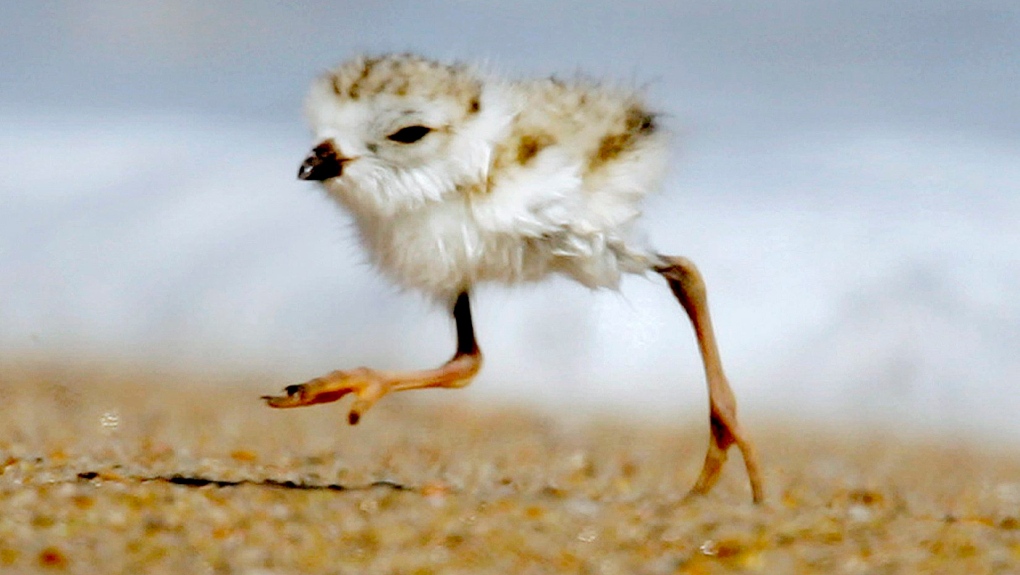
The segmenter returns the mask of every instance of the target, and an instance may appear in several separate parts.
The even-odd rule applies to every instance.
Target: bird
[[[671,138],[659,115],[646,106],[641,91],[587,78],[510,79],[464,62],[445,62],[410,53],[355,56],[314,79],[304,105],[314,142],[297,175],[300,180],[316,182],[352,216],[356,235],[374,267],[398,286],[419,292],[450,310],[458,338],[453,356],[438,368],[400,372],[363,367],[335,371],[262,398],[272,408],[292,408],[332,402],[353,394],[348,422],[355,425],[378,400],[390,393],[423,388],[460,388],[470,383],[482,366],[482,353],[475,336],[470,307],[471,290],[481,283],[521,284],[560,274],[591,288],[618,288],[623,274],[657,274],[664,279],[692,323],[703,365],[709,394],[710,438],[702,470],[687,497],[706,495],[718,481],[730,447],[736,444],[744,460],[754,503],[763,502],[764,490],[756,448],[738,421],[735,396],[725,374],[710,317],[704,278],[690,258],[660,254],[650,246],[638,226],[644,197],[662,186]]]

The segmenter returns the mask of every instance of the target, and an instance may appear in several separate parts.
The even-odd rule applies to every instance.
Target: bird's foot
[[[739,448],[744,459],[751,488],[753,501],[758,504],[764,502],[764,491],[759,462],[753,444],[745,435],[736,420],[735,407],[719,409],[720,405],[713,405],[710,421],[711,436],[703,467],[697,481],[685,498],[689,500],[708,493],[719,479],[722,468],[727,459],[727,451],[734,443]]]
[[[458,388],[467,385],[481,367],[481,353],[475,350],[469,353],[458,353],[448,362],[436,369],[404,372],[375,370],[363,367],[347,371],[335,371],[301,384],[286,386],[283,395],[261,397],[272,408],[287,408],[300,407],[336,401],[351,393],[356,397],[347,418],[351,424],[357,424],[363,414],[381,398],[391,392],[428,388]]]
[[[261,397],[272,408],[287,408],[300,407],[336,401],[351,393],[356,397],[348,416],[349,424],[357,424],[362,414],[366,411],[394,387],[394,382],[381,373],[371,369],[363,367],[347,371],[335,371],[304,383],[287,386],[284,390],[285,394],[273,396],[267,395]]]

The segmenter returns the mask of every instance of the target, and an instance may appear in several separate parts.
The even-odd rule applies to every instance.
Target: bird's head
[[[361,57],[347,62],[316,80],[305,104],[315,139],[312,150],[297,172],[300,179],[321,181],[330,192],[355,211],[387,215],[441,199],[461,186],[476,185],[485,180],[492,144],[508,121],[505,109],[481,79],[465,67],[442,64],[411,55],[392,55],[375,58]]]

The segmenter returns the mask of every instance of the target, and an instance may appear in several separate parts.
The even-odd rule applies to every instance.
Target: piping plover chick
[[[458,332],[454,357],[436,369],[400,372],[364,368],[333,372],[302,384],[287,386],[283,395],[263,397],[271,407],[290,408],[335,401],[349,394],[355,398],[348,417],[353,425],[378,400],[390,392],[426,388],[455,388],[467,385],[481,368],[482,355],[474,333],[468,295],[479,282],[527,283],[558,273],[591,287],[617,288],[622,274],[655,272],[664,278],[693,324],[708,384],[711,434],[703,469],[690,494],[706,494],[718,480],[729,446],[736,444],[744,457],[754,502],[764,500],[761,473],[752,443],[738,422],[735,399],[723,370],[711,321],[702,276],[690,259],[660,254],[644,242],[636,227],[643,198],[661,185],[670,137],[636,92],[582,80],[505,80],[465,65],[441,63],[410,54],[355,58],[316,79],[305,104],[315,143],[300,168],[298,178],[317,182],[353,216],[358,235],[373,264],[398,285],[419,290],[450,309]]]

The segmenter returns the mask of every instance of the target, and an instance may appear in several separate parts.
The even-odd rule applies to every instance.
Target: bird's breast
[[[365,217],[357,218],[360,234],[374,262],[382,272],[402,286],[417,289],[438,297],[447,297],[482,281],[514,283],[537,280],[547,272],[551,255],[536,242],[512,233],[484,229],[473,216],[468,205],[461,202],[442,202],[384,219]]]

